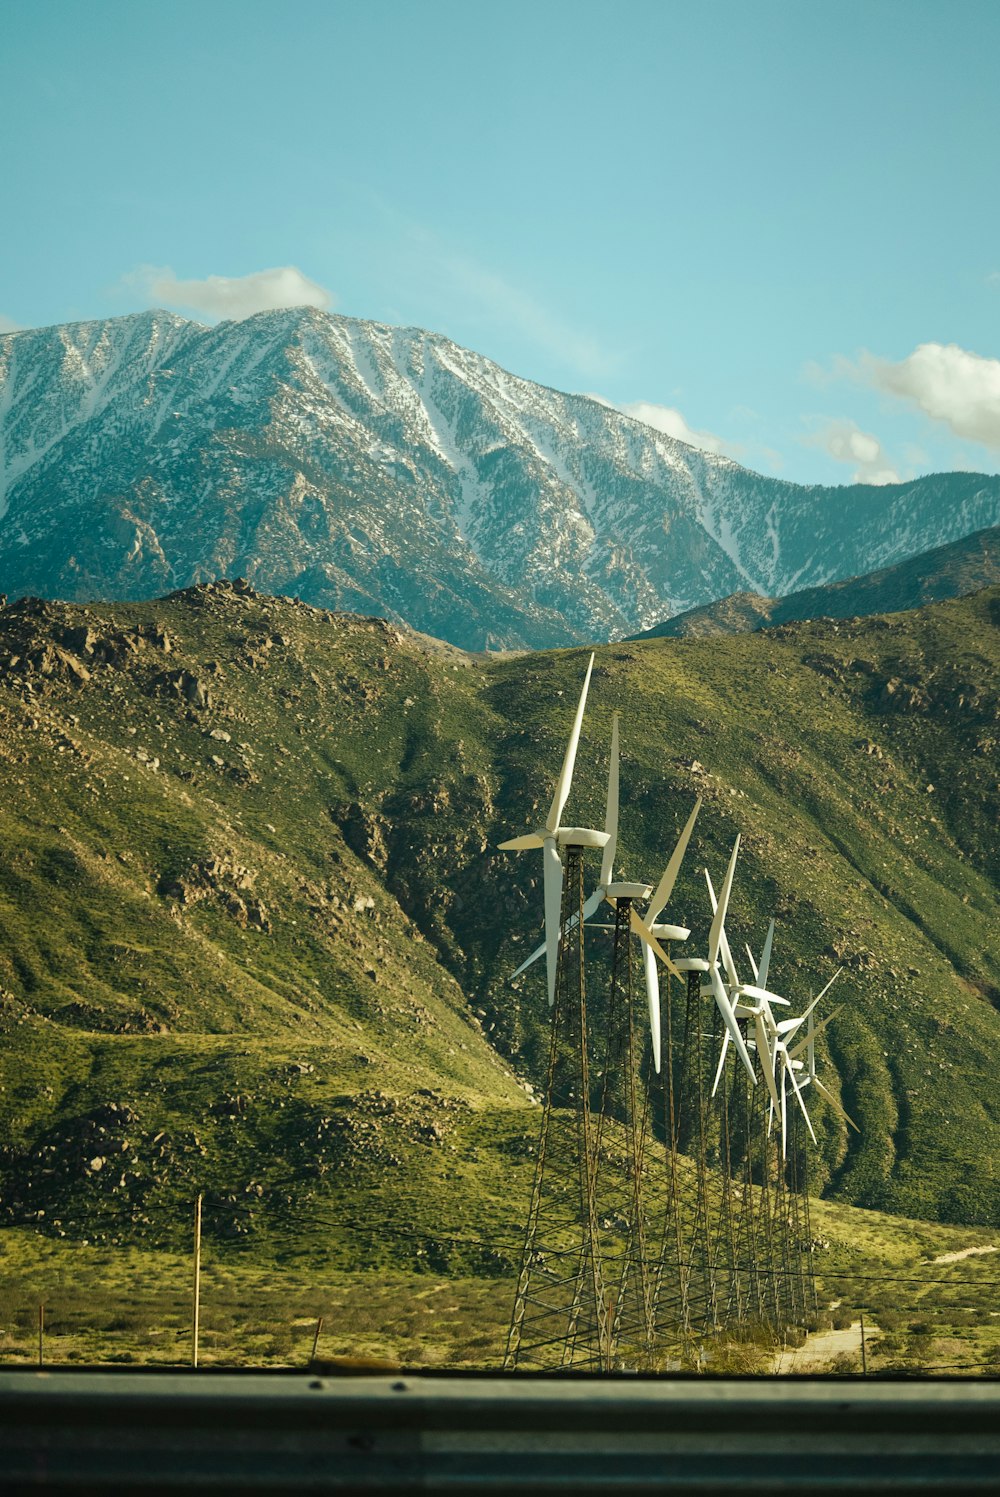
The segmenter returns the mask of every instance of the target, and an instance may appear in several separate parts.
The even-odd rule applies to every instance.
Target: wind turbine
[[[788,1001],[766,990],[775,924],[771,919],[758,969],[750,949],[746,948],[757,981],[755,985],[744,985],[737,991],[759,997],[759,1009],[753,1010],[767,1049],[771,1099],[769,1129],[775,1115],[780,1117],[782,1137],[782,1155],[787,1158],[787,1089],[789,1084],[795,1095],[811,1138],[817,1142],[802,1093],[805,1085],[815,1078],[814,1074],[803,1078],[801,1085],[797,1073],[804,1068],[798,1056],[803,1048],[809,1049],[812,1056],[814,1073],[814,1054],[808,1034],[802,1044],[791,1051],[788,1044],[805,1022],[810,1026],[810,1032],[815,1033],[813,1015],[817,1006],[840,974],[840,968],[814,998],[802,1014],[776,1021],[770,1005],[775,1002],[788,1006]],[[826,1095],[826,1090],[819,1082],[816,1088]],[[761,1041],[759,1033],[758,1052]]]
[[[783,1145],[783,1154],[785,1150],[784,1130],[785,1126],[785,1084],[787,1079],[796,1095],[814,1144],[816,1140],[801,1092],[808,1084],[815,1084],[817,1090],[849,1125],[859,1131],[840,1103],[818,1078],[815,1068],[815,1035],[830,1022],[838,1010],[834,1010],[817,1029],[814,1019],[814,1011],[843,969],[838,969],[801,1015],[776,1024],[775,1047],[776,1059],[780,1061]],[[808,1025],[805,1037],[791,1049],[788,1044],[804,1023]],[[804,1050],[807,1054],[807,1063],[798,1058]],[[797,1074],[801,1069],[806,1071],[800,1082]]]
[[[658,1075],[661,1067],[660,998],[657,957],[671,970],[680,977],[680,971],[660,946],[661,941],[686,941],[691,932],[685,927],[661,922],[660,917],[672,893],[702,802],[700,797],[679,837],[655,892],[651,895],[644,917],[632,911],[632,924],[643,943],[642,947],[654,1065]]]
[[[806,1051],[806,1073],[802,1083],[803,1087],[812,1083],[840,1117],[856,1132],[860,1130],[844,1109],[841,1103],[820,1080],[816,1072],[815,1051],[815,1039],[840,1011],[839,1005],[817,1025],[811,1012],[808,1017],[806,1035],[788,1051],[791,1062],[797,1066],[802,1064],[798,1057]]]
[[[737,1014],[719,970],[719,959],[721,954],[732,988],[739,989],[739,984],[724,927],[740,844],[740,836],[737,834],[720,895],[716,901],[710,875],[705,871],[714,914],[710,932],[707,968],[710,984],[709,993],[713,996],[723,1019],[727,1032],[724,1038],[723,1058],[731,1040],[752,1081],[756,1080],[754,1068],[737,1021]],[[715,1085],[721,1073],[721,1062]],[[765,1080],[768,1069],[765,1065]]]
[[[499,845],[500,850],[518,851],[541,848],[543,856],[543,875],[548,997],[550,1007],[554,1005],[559,946],[563,877],[562,850],[569,846],[596,848],[604,848],[610,839],[609,833],[587,828],[561,826],[561,818],[570,790],[594,659],[591,654],[565,755],[546,820],[536,831],[513,838]]]
[[[700,797],[679,838],[655,893],[649,883],[614,881],[613,875],[618,836],[619,802],[619,712],[613,714],[605,822],[605,841],[598,884],[583,905],[582,915],[585,922],[595,914],[604,900],[614,907],[619,899],[650,900],[644,916],[630,910],[630,926],[642,943],[654,1064],[657,1074],[661,1067],[660,1011],[657,959],[679,976],[678,970],[659,942],[666,940],[686,940],[690,933],[685,927],[657,922],[670,897],[702,802]],[[512,975],[515,979],[549,950],[547,939],[525,959]],[[564,935],[576,926],[580,913],[574,912],[564,928]]]
[[[598,885],[582,906],[583,921],[589,920],[605,898],[612,878],[614,861],[617,845],[619,797],[619,715],[617,711],[613,715],[612,734],[605,821],[606,840],[603,848],[601,870]],[[511,976],[510,982],[523,973],[549,949],[547,939],[527,957]],[[577,926],[581,912],[577,911],[571,915],[562,932],[564,936]],[[514,843],[504,843],[502,848],[510,848]]]

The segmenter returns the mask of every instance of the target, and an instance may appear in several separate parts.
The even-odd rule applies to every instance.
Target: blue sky
[[[7,8],[0,85],[4,233],[0,237],[0,320],[9,328],[122,314],[157,302],[205,320],[303,296],[347,315],[431,327],[544,384],[596,394],[762,470],[799,481],[848,482],[956,468],[1000,472],[1000,89],[1000,5],[994,0],[749,0],[716,4],[523,0],[324,0],[197,0],[23,0]]]

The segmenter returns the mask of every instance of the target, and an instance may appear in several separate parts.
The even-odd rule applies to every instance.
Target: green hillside
[[[4,1220],[98,1243],[136,1238],[169,1250],[186,1241],[192,1195],[205,1191],[208,1235],[287,1256],[322,1249],[325,1262],[476,1275],[510,1269],[530,1181],[537,1111],[518,1079],[541,1082],[547,1014],[542,971],[506,982],[540,927],[539,858],[497,853],[495,843],[535,823],[549,798],[587,658],[585,650],[476,658],[384,624],[256,595],[242,584],[213,584],[149,604],[76,607],[25,600],[0,612],[0,1207]],[[841,1202],[951,1222],[995,1222],[1000,1111],[997,880],[998,592],[994,589],[908,615],[790,626],[756,636],[603,646],[598,652],[570,812],[574,821],[601,820],[612,710],[623,710],[621,876],[656,877],[697,793],[705,803],[673,909],[702,947],[709,923],[701,867],[720,873],[736,830],[744,847],[729,923],[736,953],[779,919],[771,981],[802,1002],[842,964],[840,1015],[825,1037],[858,1137],[817,1102],[817,1182]]]

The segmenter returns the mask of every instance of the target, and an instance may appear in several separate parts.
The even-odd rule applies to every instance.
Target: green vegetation
[[[820,1299],[835,1307],[828,1318],[834,1329],[854,1328],[849,1351],[831,1359],[830,1370],[857,1373],[860,1369],[860,1320],[865,1320],[869,1372],[874,1374],[939,1373],[943,1375],[996,1375],[1000,1365],[1000,1237],[983,1230],[961,1229],[858,1210],[847,1211],[828,1202],[813,1207],[813,1225],[830,1244],[816,1259]]]
[[[316,1355],[321,1359],[376,1359],[398,1365],[496,1367],[502,1356],[514,1287],[513,1273],[459,1268],[445,1260],[367,1271],[333,1266],[311,1240],[310,1252],[290,1242],[269,1252],[216,1241],[207,1245],[203,1258],[199,1347],[201,1364],[304,1366],[311,1356],[318,1317],[323,1319]],[[846,1331],[842,1349],[800,1370],[860,1371],[859,1317],[866,1317],[869,1370],[874,1373],[935,1371],[955,1375],[996,1375],[1000,1364],[1000,1258],[987,1233],[867,1212],[830,1203],[813,1203],[813,1223],[822,1244],[815,1255],[821,1312],[810,1327],[820,1336],[831,1327]],[[38,1355],[38,1305],[44,1304],[44,1358],[49,1363],[186,1363],[191,1357],[192,1260],[189,1240],[186,1251],[62,1242],[21,1227],[0,1233],[0,1362],[35,1362]],[[765,1372],[771,1369],[777,1347],[748,1333],[746,1342],[701,1343],[711,1372]],[[471,1238],[478,1228],[474,1219],[465,1219],[463,1233]]]
[[[323,1312],[317,1264],[344,1284],[363,1270],[467,1284],[469,1317],[504,1284],[513,1267],[530,1179],[537,1112],[517,1077],[541,1083],[547,1014],[541,971],[506,982],[539,930],[540,860],[497,854],[495,844],[543,815],[587,657],[584,651],[478,658],[387,626],[217,584],[144,605],[16,604],[0,613],[0,1209],[11,1241],[29,1225],[63,1251],[184,1251],[194,1195],[205,1192],[206,1241],[241,1273],[298,1273],[286,1323]],[[701,867],[720,872],[737,830],[744,848],[729,921],[737,953],[778,917],[772,981],[799,1004],[844,965],[835,993],[844,1007],[820,1042],[824,1075],[862,1129],[854,1136],[817,1100],[815,1182],[832,1201],[953,1224],[995,1224],[1000,1111],[997,880],[1000,595],[995,589],[908,615],[788,626],[757,636],[618,644],[599,649],[570,813],[582,823],[601,818],[612,710],[622,708],[622,877],[656,877],[696,794],[705,802],[671,914],[703,945],[708,925]],[[941,1307],[931,1295],[919,1316],[932,1321]]]
[[[323,1265],[300,1268],[249,1262],[243,1257],[225,1253],[207,1257],[202,1270],[199,1340],[199,1365],[303,1366],[311,1359],[318,1318],[322,1318],[317,1359],[378,1359],[404,1366],[494,1366],[502,1352],[512,1293],[507,1280],[411,1272],[336,1272]],[[0,1239],[0,1363],[38,1361],[38,1305],[44,1304],[43,1359],[49,1363],[190,1363],[192,1347],[192,1274],[190,1257],[148,1249],[110,1249],[60,1244],[14,1228]]]

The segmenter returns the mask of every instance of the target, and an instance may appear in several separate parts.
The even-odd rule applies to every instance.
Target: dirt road
[[[774,1372],[780,1375],[791,1373],[813,1373],[828,1370],[833,1362],[841,1356],[849,1356],[861,1372],[861,1332],[859,1319],[843,1330],[831,1330],[808,1335],[802,1347],[781,1352],[775,1357]],[[877,1334],[878,1327],[866,1321],[865,1329],[866,1339]]]
[[[988,1245],[972,1246],[965,1249],[940,1255],[931,1260],[934,1265],[957,1262],[968,1258],[972,1256],[992,1253],[998,1251],[997,1245],[989,1244]]]

